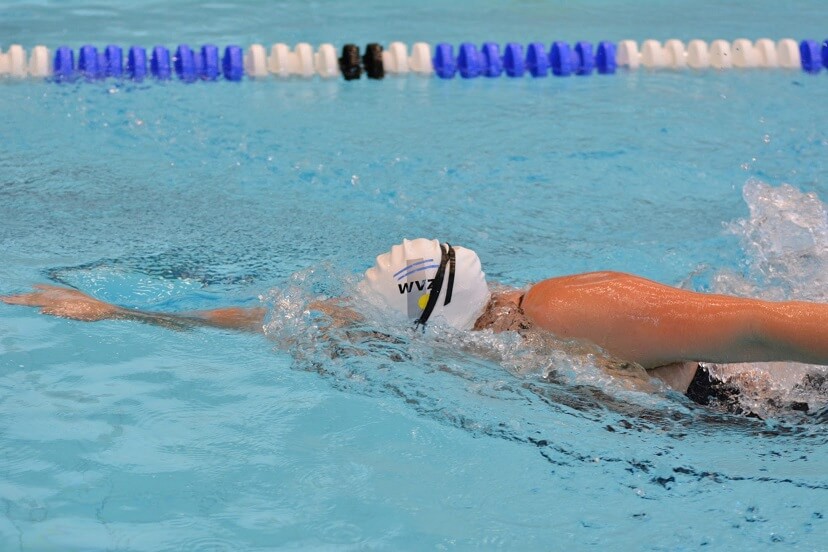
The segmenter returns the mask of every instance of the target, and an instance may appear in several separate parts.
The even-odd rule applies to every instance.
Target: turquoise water
[[[0,304],[0,550],[539,549],[821,549],[828,515],[825,390],[805,394],[811,415],[766,405],[797,395],[790,365],[769,372],[773,389],[756,399],[768,414],[765,422],[701,408],[665,391],[638,393],[571,352],[532,350],[509,336],[438,334],[417,336],[375,315],[361,329],[387,332],[391,341],[360,333],[323,338],[305,306],[314,298],[348,293],[375,256],[404,237],[433,236],[476,249],[491,280],[518,287],[545,277],[587,270],[620,269],[695,289],[825,299],[827,110],[825,73],[735,72],[622,74],[604,78],[442,81],[411,77],[372,82],[270,81],[232,84],[0,82],[0,294],[18,292],[37,282],[61,282],[127,306],[163,311],[265,303],[270,308],[266,337],[203,329],[179,332],[127,322],[79,323]],[[7,2],[0,10],[0,44],[128,44],[323,42],[507,40],[784,37],[822,39],[818,4],[640,2],[633,7],[604,3],[421,3],[417,7],[379,3],[208,4]]]

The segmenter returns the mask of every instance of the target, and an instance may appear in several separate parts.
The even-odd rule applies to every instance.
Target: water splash
[[[294,274],[286,287],[271,290],[260,299],[270,307],[264,332],[283,349],[288,351],[301,368],[329,372],[362,382],[380,383],[377,376],[390,362],[412,368],[415,373],[435,370],[451,373],[473,386],[485,382],[506,380],[531,381],[573,386],[594,385],[613,395],[639,394],[646,398],[654,388],[645,371],[640,367],[611,357],[596,347],[583,343],[562,341],[545,332],[493,332],[488,330],[472,332],[460,331],[433,321],[425,332],[415,329],[409,320],[381,307],[360,293],[355,277],[338,274],[330,265],[308,269]],[[432,387],[429,380],[424,378],[416,385]],[[345,374],[337,373],[337,367],[350,366]],[[353,369],[356,364],[362,365],[358,375]]]
[[[681,480],[691,487],[712,477],[717,481],[756,479],[768,484],[803,486],[811,484],[800,476],[768,477],[766,464],[719,470],[731,453],[721,442],[741,447],[741,435],[774,437],[785,443],[788,438],[817,443],[825,442],[820,419],[809,415],[806,425],[775,419],[767,422],[724,414],[710,408],[695,406],[663,388],[657,388],[640,367],[610,358],[599,350],[577,343],[565,343],[541,332],[520,336],[515,333],[463,332],[431,324],[425,333],[414,330],[410,321],[378,308],[358,294],[358,275],[346,274],[328,264],[296,272],[285,284],[260,298],[270,308],[264,330],[280,352],[290,354],[294,369],[317,373],[339,391],[399,402],[415,414],[471,433],[524,444],[543,456],[563,479],[598,469],[616,484],[651,497],[674,492],[671,488]]]
[[[652,382],[642,368],[612,359],[594,347],[560,341],[545,333],[522,335],[510,332],[461,332],[445,326],[431,325],[425,333],[414,329],[410,321],[376,307],[358,294],[356,277],[340,274],[327,265],[295,273],[284,287],[272,290],[261,299],[270,307],[264,332],[292,357],[294,369],[319,373],[334,387],[345,392],[399,400],[417,414],[476,434],[525,443],[537,450],[556,467],[593,462],[596,455],[613,458],[614,465],[627,464],[623,446],[603,448],[607,441],[600,438],[601,452],[584,452],[582,420],[587,419],[593,431],[605,433],[618,423],[626,430],[649,432],[656,425],[660,431],[681,438],[699,414],[660,393],[653,393]],[[341,312],[359,312],[359,319],[347,314],[348,324],[339,324]],[[337,307],[325,314],[319,312],[319,302]],[[346,302],[334,298],[351,297]],[[620,432],[612,438],[624,439]]]
[[[521,336],[512,332],[460,332],[447,327],[430,328],[425,334],[413,330],[410,322],[380,308],[359,294],[356,275],[340,273],[328,264],[295,273],[284,287],[272,290],[261,299],[271,308],[264,332],[293,357],[297,368],[329,375],[336,386],[361,393],[399,396],[420,410],[455,422],[460,411],[463,424],[492,429],[492,404],[481,407],[481,397],[508,396],[536,406],[540,388],[563,404],[588,402],[598,411],[608,406],[592,399],[599,395],[620,410],[643,408],[663,412],[686,409],[685,405],[665,396],[670,393],[653,382],[640,367],[616,359],[581,343],[565,343],[539,331]],[[828,292],[822,273],[828,264],[828,219],[824,205],[815,195],[802,193],[790,186],[773,187],[752,180],[743,187],[751,217],[728,224],[727,229],[741,237],[745,256],[744,272],[722,271],[712,276],[712,291],[772,299],[797,298],[822,301]],[[711,372],[739,386],[742,407],[765,418],[792,413],[801,416],[802,403],[813,410],[822,406],[828,397],[825,368],[786,363],[772,364],[712,366]],[[333,307],[333,312],[359,312],[358,318],[350,316],[347,324],[318,310],[320,300]],[[526,414],[512,413],[520,419]],[[350,297],[345,301],[331,298]]]
[[[828,215],[825,204],[813,193],[804,193],[787,184],[775,187],[752,178],[743,186],[743,196],[750,213],[749,217],[726,225],[726,229],[740,238],[745,257],[743,272],[721,271],[712,277],[712,292],[777,300],[793,299],[824,302],[828,301]],[[710,368],[714,374],[735,384],[740,389],[739,400],[742,407],[763,417],[779,416],[807,405],[811,411],[828,403],[828,370],[824,367],[779,362],[765,363],[718,365]]]
[[[825,205],[814,193],[804,193],[787,184],[775,188],[752,178],[743,186],[743,196],[750,212],[749,218],[738,220],[727,225],[727,230],[740,237],[746,258],[745,275],[723,272],[716,277],[717,290],[777,300],[796,299],[819,301],[828,300],[828,218]]]
[[[598,469],[616,484],[650,496],[658,496],[679,480],[692,483],[712,477],[708,466],[718,462],[698,457],[691,441],[710,454],[707,433],[714,433],[717,451],[723,438],[737,441],[740,433],[812,438],[806,432],[810,426],[770,426],[749,418],[727,416],[660,393],[641,392],[639,384],[649,382],[642,368],[612,359],[597,350],[574,343],[563,343],[543,333],[520,337],[516,333],[462,332],[446,327],[431,327],[424,333],[413,329],[410,322],[373,307],[356,294],[357,284],[352,276],[341,274],[327,265],[295,273],[286,284],[261,298],[271,308],[264,330],[281,352],[289,352],[295,369],[317,373],[339,391],[398,401],[418,415],[478,435],[522,443],[538,452],[562,478],[575,477],[583,469]],[[339,325],[337,315],[321,314],[316,307],[320,301],[359,312],[361,318]],[[716,480],[767,476],[746,467],[738,473],[714,472]],[[766,483],[802,485],[799,478],[765,478]],[[348,302],[331,298],[349,296]]]

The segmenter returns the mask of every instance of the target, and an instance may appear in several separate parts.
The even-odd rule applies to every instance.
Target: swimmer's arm
[[[564,338],[577,338],[591,341],[617,357],[637,363],[648,369],[680,362],[701,361],[720,363],[786,361],[828,365],[828,304],[797,302],[774,302],[681,290],[627,274],[604,272],[550,279],[535,285],[526,295],[523,302],[524,311],[537,326]]]
[[[344,327],[353,325],[363,321],[363,317],[354,310],[347,306],[345,300],[338,298],[331,298],[329,299],[313,301],[308,305],[310,309],[325,314],[330,320],[330,327]]]
[[[0,297],[0,301],[8,304],[38,307],[43,314],[83,321],[96,321],[109,319],[120,320],[129,320],[152,324],[171,329],[181,330],[197,327],[210,327],[261,332],[266,311],[260,307],[248,308],[232,307],[178,314],[151,312],[126,308],[102,301],[74,289],[50,285],[34,285],[34,291],[27,293]]]
[[[127,311],[124,318],[141,321],[141,316],[150,315],[146,322],[164,325],[166,317],[175,323],[181,320],[185,325],[192,322],[192,326],[204,326],[253,332],[263,332],[264,320],[266,313],[266,309],[262,307],[228,307],[202,311],[197,311],[180,315],[157,314],[137,311],[138,317],[130,318],[131,312]],[[157,320],[153,319],[158,316]]]

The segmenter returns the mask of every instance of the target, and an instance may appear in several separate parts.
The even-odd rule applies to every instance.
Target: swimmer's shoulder
[[[532,284],[528,289],[527,294],[534,294],[552,291],[598,285],[616,282],[626,282],[647,281],[646,279],[627,273],[615,271],[603,270],[605,271],[597,271],[565,275],[548,278]]]
[[[674,289],[644,278],[623,272],[611,271],[598,271],[553,277],[537,282],[528,288],[522,302],[522,306],[527,313],[547,310],[553,305],[562,301],[576,305],[583,305],[587,299],[599,297],[596,293],[601,295],[608,296],[623,292],[623,296],[628,296],[632,292],[637,292],[655,287],[667,289]]]
[[[474,327],[475,330],[490,329],[496,332],[509,331],[521,331],[531,328],[531,323],[523,311],[522,302],[526,291],[521,289],[507,288],[503,287],[493,290],[490,300],[481,316],[477,320]]]

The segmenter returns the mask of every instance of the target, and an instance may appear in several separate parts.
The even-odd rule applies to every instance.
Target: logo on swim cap
[[[474,251],[461,247],[453,247],[435,240],[415,239],[393,246],[391,251],[378,256],[375,265],[366,272],[360,287],[374,303],[378,302],[423,324],[430,319],[440,319],[457,329],[470,329],[488,302],[490,295],[478,257]]]
[[[410,318],[418,318],[427,305],[434,282],[434,277],[425,277],[435,269],[439,270],[439,258],[436,263],[432,257],[427,259],[406,259],[406,266],[394,274],[399,293],[406,295],[406,312]]]

